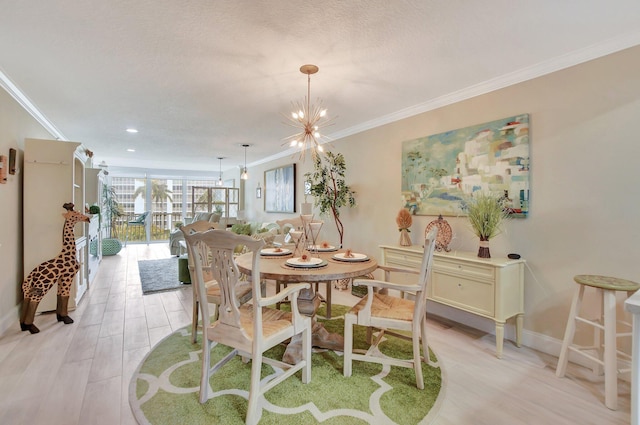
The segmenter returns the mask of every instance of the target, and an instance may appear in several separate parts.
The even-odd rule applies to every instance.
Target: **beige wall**
[[[503,256],[510,252],[520,253],[527,261],[525,280],[525,343],[553,353],[563,334],[574,284],[571,277],[579,273],[606,274],[640,281],[640,222],[638,218],[640,170],[640,140],[637,125],[640,115],[640,46],[628,50],[488,94],[422,114],[336,141],[333,150],[344,154],[348,168],[347,182],[357,191],[357,209],[343,209],[342,219],[346,227],[345,246],[375,254],[379,253],[378,244],[398,244],[399,237],[395,222],[396,215],[401,206],[401,146],[403,141],[524,113],[530,113],[531,147],[531,197],[529,218],[510,221],[505,232],[490,243],[493,256]],[[446,217],[454,230],[453,249],[477,251],[477,241],[462,218]],[[270,222],[281,215],[264,213],[255,196],[255,181],[252,177],[248,184],[247,216]],[[494,327],[490,322],[443,307],[431,305],[433,312],[491,331]],[[418,243],[433,216],[415,216],[412,228],[412,242]],[[263,171],[276,165],[295,162],[291,157],[251,169],[252,176],[261,176]],[[323,237],[336,240],[333,222],[323,226]],[[313,165],[307,159],[298,175],[298,198],[302,193],[302,173]]]
[[[333,151],[344,153],[348,168],[347,180],[357,192],[358,208],[343,210],[342,217],[346,227],[344,246],[374,254],[378,253],[378,244],[396,244],[399,237],[394,218],[402,205],[400,194],[400,170],[402,141],[523,113],[530,113],[531,139],[531,200],[529,218],[509,222],[505,233],[491,242],[492,255],[497,256],[518,252],[527,260],[525,304],[525,344],[553,353],[563,333],[573,287],[572,276],[578,273],[600,273],[640,281],[639,253],[640,225],[638,214],[640,139],[635,125],[640,117],[640,46],[504,89],[335,141]],[[19,173],[0,187],[0,217],[3,223],[0,229],[0,326],[15,325],[22,276],[21,207],[21,177]],[[18,147],[22,158],[22,144],[25,137],[51,137],[4,92],[0,90],[0,152],[7,155],[9,147]],[[296,162],[297,158],[288,157],[249,169],[251,178],[246,184],[246,214],[248,219],[273,221],[288,215],[263,213],[263,199],[254,198],[257,181],[264,188],[263,172],[276,166]],[[475,251],[478,243],[462,218],[447,218],[454,230],[453,249]],[[493,332],[492,323],[432,304],[432,312]],[[414,242],[418,243],[426,225],[436,217],[420,216],[414,218],[411,234]],[[308,160],[298,164],[298,200],[302,201],[303,175],[313,164]],[[327,219],[322,236],[331,241],[337,240],[334,224]],[[586,307],[595,308],[590,299]]]
[[[22,297],[21,284],[23,275],[22,258],[22,172],[8,176],[7,184],[0,184],[0,334],[10,326],[18,327],[17,318],[18,304]],[[50,134],[9,95],[4,90],[0,89],[0,155],[9,155],[9,148],[18,150],[17,165],[21,169],[23,155],[24,139],[31,137],[51,138]]]

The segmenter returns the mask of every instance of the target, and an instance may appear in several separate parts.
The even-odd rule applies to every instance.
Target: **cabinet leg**
[[[516,317],[516,345],[517,347],[521,347],[522,338],[523,324],[524,315],[519,313]]]
[[[502,358],[503,349],[504,331],[504,322],[496,322],[496,357],[500,359]]]

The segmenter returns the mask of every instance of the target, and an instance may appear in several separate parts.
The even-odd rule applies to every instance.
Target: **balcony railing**
[[[152,212],[149,217],[151,229],[150,241],[159,241],[168,240],[170,232],[175,229],[175,224],[182,221],[182,214],[179,212],[166,213],[168,212]],[[135,219],[140,214],[129,214],[116,218],[115,227],[111,233],[112,237],[124,240],[127,236],[127,223]],[[129,229],[128,241],[133,242],[146,242],[146,233],[144,227],[140,226],[136,226]]]

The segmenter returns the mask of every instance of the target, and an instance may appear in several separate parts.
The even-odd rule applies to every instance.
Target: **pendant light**
[[[244,166],[243,171],[241,175],[241,179],[243,180],[247,180],[249,178],[247,170],[246,161],[246,149],[251,145],[247,144],[242,144],[242,146],[244,149],[244,156],[245,154],[244,162]]]
[[[222,173],[221,162],[224,157],[218,157],[220,166],[219,171],[219,178],[217,182],[217,186],[223,186]]]

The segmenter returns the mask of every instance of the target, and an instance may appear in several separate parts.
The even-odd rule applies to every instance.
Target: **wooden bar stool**
[[[617,337],[630,336],[631,332],[617,333],[616,306],[616,291],[627,291],[627,297],[640,288],[640,284],[628,280],[611,277],[595,275],[575,275],[574,280],[578,285],[572,303],[557,367],[556,374],[559,378],[565,375],[570,350],[596,362],[594,372],[599,373],[604,366],[605,392],[605,404],[609,409],[617,410],[617,374],[627,372],[628,370],[618,370],[617,365],[618,353],[630,359],[628,355],[617,350]],[[602,317],[598,320],[589,320],[579,315],[584,292],[586,286],[594,288],[600,292],[602,297]],[[573,344],[576,325],[578,321],[594,326],[594,345],[587,347]],[[604,344],[600,343],[600,333],[604,332]],[[585,351],[595,351],[596,356]],[[627,322],[623,324],[630,326]]]

